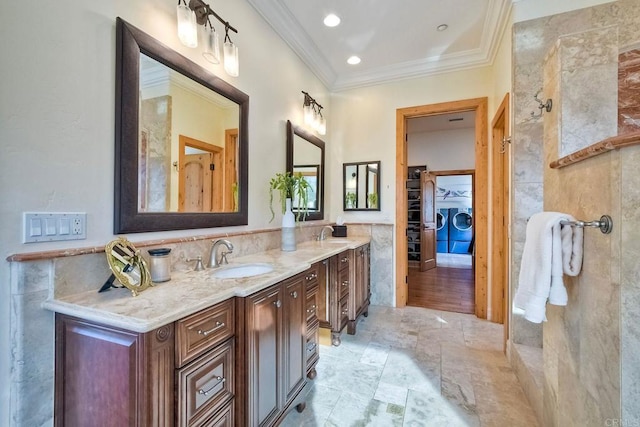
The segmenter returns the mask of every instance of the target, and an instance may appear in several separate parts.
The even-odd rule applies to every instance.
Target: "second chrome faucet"
[[[326,225],[324,225],[320,233],[317,237],[317,240],[320,241],[327,239],[326,238],[325,230],[330,229],[333,233],[334,229],[332,226]]]
[[[209,264],[209,268],[217,268],[224,264],[228,264],[226,256],[231,253],[233,253],[234,248],[232,243],[228,240],[224,239],[213,240],[210,255]],[[222,251],[218,258],[217,252],[220,245],[225,245],[228,251]]]

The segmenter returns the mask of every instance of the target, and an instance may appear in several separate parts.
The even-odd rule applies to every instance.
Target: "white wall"
[[[330,112],[331,108],[326,88],[320,82],[246,1],[217,2],[214,9],[240,31],[231,36],[240,48],[240,78],[231,78],[224,73],[222,65],[212,65],[205,61],[199,51],[183,47],[176,36],[175,0],[117,0],[91,1],[61,0],[54,2],[38,2],[37,6],[27,7],[22,2],[6,1],[0,2],[0,26],[5,37],[0,38],[3,77],[0,81],[0,139],[3,147],[0,159],[0,182],[2,186],[2,201],[0,205],[0,329],[0,378],[8,378],[9,339],[8,332],[10,302],[8,294],[10,279],[9,264],[5,259],[9,254],[103,245],[113,238],[115,43],[115,18],[119,16],[250,95],[249,130],[250,145],[249,162],[249,226],[240,228],[276,227],[277,221],[269,225],[268,184],[270,176],[285,169],[285,149],[286,119],[302,124],[302,90],[308,91]],[[21,244],[22,213],[26,211],[81,211],[87,213],[87,239],[82,241],[33,244]],[[204,234],[203,230],[130,235],[131,241]],[[9,425],[9,395],[4,380],[0,389],[0,425]],[[325,139],[332,140],[329,132]]]
[[[553,15],[569,11],[612,2],[611,0],[549,0],[515,0],[513,7],[513,23],[539,18],[546,16]]]
[[[328,198],[331,199],[332,216],[341,215],[348,221],[376,221],[391,222],[395,216],[395,200],[396,110],[400,108],[481,97],[491,97],[492,93],[491,66],[476,69],[436,75],[340,92],[332,95],[331,122],[332,137],[328,149],[329,158],[342,159],[343,162],[356,162],[381,160],[381,212],[342,212],[341,192],[330,190]],[[334,177],[339,175],[339,180],[331,180],[335,183],[342,180],[342,163],[329,161],[327,165]]]
[[[427,165],[429,170],[440,171],[452,170],[475,169],[475,128],[467,128],[465,129],[459,129],[427,132],[415,133],[409,134],[407,148],[407,162],[408,166],[420,165]]]

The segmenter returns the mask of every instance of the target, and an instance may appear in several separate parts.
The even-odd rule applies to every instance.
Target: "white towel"
[[[545,315],[547,299],[550,304],[563,306],[567,304],[568,296],[563,281],[563,273],[572,276],[578,275],[581,271],[583,248],[583,228],[559,224],[563,220],[576,221],[571,215],[557,212],[541,212],[533,215],[529,220],[526,231],[526,238],[522,257],[518,288],[514,300],[515,306],[525,311],[525,319],[535,323],[539,323],[546,319]]]

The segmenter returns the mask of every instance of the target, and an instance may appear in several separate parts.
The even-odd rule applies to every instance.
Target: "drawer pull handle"
[[[315,311],[315,306],[314,306],[311,308],[306,310],[307,313],[310,314],[314,313]]]
[[[311,274],[306,276],[306,280],[312,280],[318,278],[317,273],[311,273]]]
[[[315,342],[311,342],[307,344],[307,351],[310,352],[314,351],[317,345]]]
[[[346,263],[348,262],[348,258],[346,257],[342,258],[341,261],[342,263]]]
[[[297,291],[294,291],[289,294],[295,299],[299,296],[298,295]]]
[[[348,309],[344,309],[342,312],[343,315],[347,315],[348,311]]]
[[[281,306],[281,301],[279,300],[275,301],[272,303],[278,308],[282,307]]]
[[[226,378],[218,376],[216,376],[216,378],[217,382],[210,388],[207,390],[199,389],[198,392],[200,394],[206,396],[215,388],[222,383],[226,382]]]
[[[347,281],[343,281],[342,284],[342,286],[346,286],[345,287],[349,285],[349,282]]]
[[[222,322],[216,321],[216,326],[213,328],[207,331],[204,331],[200,329],[196,332],[200,335],[207,336],[212,333],[224,327],[226,323]]]

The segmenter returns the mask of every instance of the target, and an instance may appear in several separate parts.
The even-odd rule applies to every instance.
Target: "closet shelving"
[[[409,267],[419,267],[421,256],[421,245],[420,240],[421,222],[421,186],[420,181],[421,173],[426,170],[426,166],[409,166],[408,170],[406,186],[407,190],[407,234],[408,256]]]

